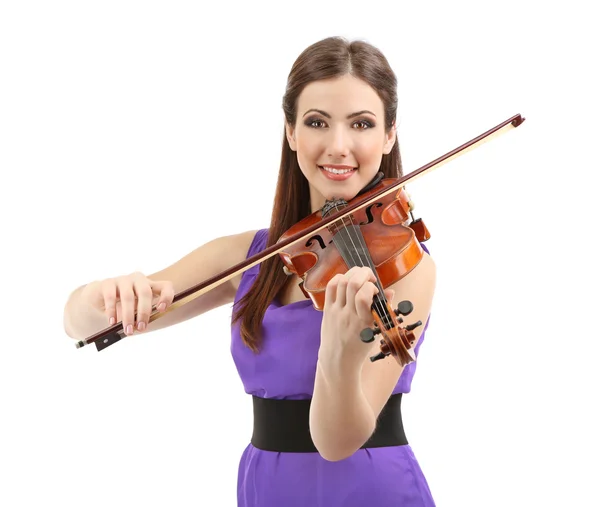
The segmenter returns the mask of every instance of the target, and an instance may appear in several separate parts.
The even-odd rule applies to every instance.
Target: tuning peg
[[[374,327],[373,329],[369,328],[366,328],[361,331],[360,336],[361,341],[365,343],[370,343],[374,341],[375,335],[376,335],[382,332],[381,331],[378,327]]]
[[[409,301],[407,300],[399,302],[397,307],[394,311],[394,312],[398,317],[401,313],[401,315],[405,316],[411,313],[414,309],[413,304]]]
[[[389,353],[379,352],[378,354],[370,357],[371,362],[374,362],[378,360],[383,359],[389,355]]]
[[[404,328],[408,331],[411,331],[422,325],[422,322],[420,321],[416,321],[418,322],[409,325]]]

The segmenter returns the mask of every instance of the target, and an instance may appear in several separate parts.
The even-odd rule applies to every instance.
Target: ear
[[[385,139],[385,143],[383,149],[383,154],[387,155],[388,154],[390,153],[393,147],[396,140],[396,126],[394,122],[391,129],[386,134]]]
[[[294,128],[286,121],[285,120],[285,125],[286,135],[289,145],[292,151],[296,151],[296,144]]]

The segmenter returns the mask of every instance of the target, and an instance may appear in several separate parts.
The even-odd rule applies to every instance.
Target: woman
[[[306,216],[321,209],[328,198],[352,199],[381,172],[389,179],[403,175],[395,127],[397,107],[396,78],[381,52],[368,43],[331,37],[309,46],[291,68],[283,101],[285,120],[281,164],[270,228],[214,239],[165,269],[147,277],[139,273],[93,282],[74,291],[65,306],[65,330],[71,338],[82,339],[120,320],[126,333],[147,332],[180,322],[222,305],[234,303],[232,322],[232,354],[246,391],[254,397],[255,432],[241,459],[238,480],[238,505],[246,507],[297,506],[434,506],[428,484],[402,432],[400,415],[390,403],[409,391],[416,363],[402,367],[392,356],[375,362],[369,359],[379,351],[379,339],[367,345],[358,338],[362,329],[374,326],[370,307],[377,292],[373,272],[367,267],[354,267],[342,275],[336,275],[326,286],[324,311],[317,311],[303,293],[296,275],[284,272],[282,260],[276,255],[149,324],[152,305],[165,312],[175,294],[215,275],[272,245],[283,233]],[[417,353],[427,326],[435,288],[435,266],[425,247],[422,261],[407,275],[384,292],[393,308],[404,299],[414,303],[411,320],[426,323],[413,331],[416,338],[414,348]]]

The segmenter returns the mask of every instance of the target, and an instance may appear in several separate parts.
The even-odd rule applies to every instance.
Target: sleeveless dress
[[[430,507],[435,505],[425,477],[409,445],[368,449],[360,449],[351,456],[338,462],[329,462],[316,453],[295,453],[264,451],[256,448],[250,443],[243,452],[239,465],[237,490],[238,507],[367,507]],[[263,339],[260,351],[257,355],[243,344],[239,331],[239,320],[232,328],[231,352],[246,393],[260,397],[283,399],[306,399],[312,397],[320,338],[322,312],[314,309],[311,299],[284,305],[275,301],[267,309],[263,322]],[[416,361],[406,366],[393,393],[409,393],[415,372]],[[235,299],[236,303],[248,290],[258,274],[260,264],[244,272]],[[268,229],[262,229],[256,233],[247,255],[248,258],[266,248]],[[415,349],[417,356],[429,319],[424,326],[423,336]]]

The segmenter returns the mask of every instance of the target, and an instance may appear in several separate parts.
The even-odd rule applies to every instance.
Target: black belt
[[[254,447],[267,451],[286,452],[318,452],[310,436],[309,421],[310,399],[304,400],[293,400],[271,399],[253,396],[254,427],[251,442]],[[401,393],[391,396],[382,410],[378,419],[375,432],[361,448],[372,448],[404,445],[408,444],[404,431],[401,414]]]

